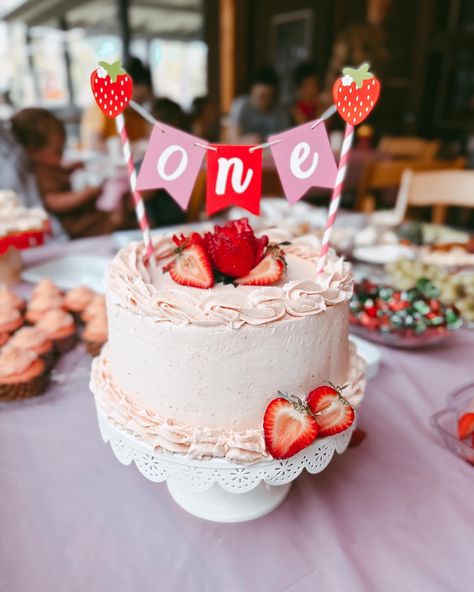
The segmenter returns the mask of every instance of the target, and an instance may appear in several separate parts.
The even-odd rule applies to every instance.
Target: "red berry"
[[[270,249],[270,252],[261,260],[259,264],[250,271],[247,275],[236,280],[236,283],[242,285],[251,285],[255,286],[262,285],[271,285],[278,281],[282,275],[285,268],[284,258],[276,253],[274,249]]]
[[[329,385],[322,385],[310,392],[307,398],[307,403],[311,411],[315,414],[317,414],[316,419],[319,429],[319,436],[322,437],[333,435],[343,431],[352,425],[355,417],[355,413],[353,408],[350,404],[341,394],[341,390]]]
[[[198,244],[191,244],[178,252],[175,260],[164,269],[164,271],[169,271],[170,275],[175,282],[182,285],[204,289],[212,287],[214,283],[214,279],[211,264],[204,247]]]
[[[282,397],[271,400],[266,410],[264,416],[263,424],[266,447],[267,451],[273,458],[280,459],[288,458],[310,445],[314,441],[318,434],[318,426],[314,418],[309,414],[303,410],[303,406],[298,405]]]
[[[459,439],[464,439],[471,435],[474,435],[474,412],[469,412],[461,415],[458,419],[458,435]]]
[[[204,240],[210,258],[214,268],[223,274],[232,278],[239,278],[248,274],[263,258],[268,242],[268,236],[256,237],[246,218],[240,220],[232,221],[222,227],[216,226],[213,233],[206,233]]]

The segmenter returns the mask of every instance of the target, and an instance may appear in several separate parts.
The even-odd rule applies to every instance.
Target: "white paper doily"
[[[279,505],[284,499],[289,491],[291,482],[299,476],[304,469],[313,474],[321,472],[330,462],[335,452],[341,454],[347,449],[355,423],[347,430],[334,436],[318,440],[291,458],[283,460],[270,460],[248,465],[234,464],[222,459],[196,460],[188,459],[183,455],[154,450],[150,444],[110,423],[99,408],[97,408],[99,427],[103,442],[109,442],[116,457],[123,465],[135,464],[144,477],[154,482],[167,481],[168,488],[175,501],[189,512],[202,518],[223,522],[237,522],[251,519],[264,515]]]

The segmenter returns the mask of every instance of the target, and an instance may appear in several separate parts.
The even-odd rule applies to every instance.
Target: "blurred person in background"
[[[36,207],[43,206],[39,194],[38,189],[27,152],[15,136],[11,128],[11,122],[7,121],[0,121],[0,175],[1,189],[6,189],[14,191],[18,196],[22,204],[26,207]]]
[[[79,191],[71,191],[70,175],[82,164],[76,162],[64,167],[62,163],[66,137],[64,125],[55,115],[45,109],[37,108],[27,108],[16,113],[11,120],[11,129],[13,135],[24,149],[29,159],[39,193],[45,209],[55,215],[70,238],[77,238],[109,233],[121,225],[121,213],[113,214],[98,211],[95,207],[95,203],[102,192],[102,187],[88,187]]]
[[[186,131],[188,127],[187,119],[185,114],[178,103],[166,97],[162,97],[154,99],[151,105],[151,113],[155,119],[173,127]]]
[[[291,116],[294,124],[300,125],[316,119],[321,113],[319,94],[319,84],[314,65],[310,63],[301,63],[295,69],[293,76],[296,94],[296,100],[291,109]]]
[[[108,139],[117,135],[115,120],[104,115],[94,101],[84,112],[81,123],[81,140],[82,148],[88,150],[106,151]],[[123,67],[133,80],[133,92],[132,99],[149,110],[153,99],[153,92],[151,70],[139,59],[133,56]],[[134,111],[131,107],[127,107],[124,111],[125,124],[131,144],[148,138],[151,131],[151,126],[143,117]]]
[[[215,106],[208,96],[201,96],[193,99],[190,117],[191,119],[191,130],[193,134],[206,140],[212,142],[217,142],[219,139],[219,121],[216,107]]]
[[[260,143],[267,139],[269,135],[280,132],[289,127],[290,120],[288,114],[278,103],[278,78],[273,68],[264,67],[257,73],[252,82],[249,95],[236,98],[231,107],[229,118],[228,138],[231,142],[246,143]]]
[[[325,80],[325,100],[326,106],[332,103],[332,88],[335,80],[341,76],[342,69],[346,66],[356,67],[365,62],[369,62],[372,70],[379,78],[383,79],[394,56],[394,51],[390,49],[389,37],[387,27],[387,20],[393,0],[368,0],[367,7],[366,22],[362,24],[356,23],[350,25],[337,36],[334,43]]]

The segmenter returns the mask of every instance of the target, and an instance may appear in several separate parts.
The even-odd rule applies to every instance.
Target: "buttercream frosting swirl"
[[[3,348],[0,354],[0,378],[4,378],[18,374],[20,374],[29,368],[33,362],[37,359],[37,355],[33,351],[22,350],[14,348]]]
[[[61,329],[65,327],[71,326],[74,324],[74,320],[72,316],[62,310],[58,309],[54,309],[49,311],[40,319],[36,325],[37,328],[44,331],[48,335],[52,334]]]
[[[245,324],[256,325],[273,322],[287,316],[304,316],[318,314],[328,307],[350,299],[352,295],[352,278],[349,264],[330,251],[324,271],[316,276],[316,265],[319,257],[320,243],[316,236],[308,235],[291,240],[290,244],[282,244],[288,265],[286,276],[275,285],[258,287],[217,284],[212,288],[205,290],[183,286],[175,283],[168,275],[163,273],[163,268],[170,260],[175,246],[168,236],[155,242],[156,261],[147,268],[143,263],[143,243],[132,243],[120,251],[109,267],[108,276],[108,285],[111,301],[138,314],[156,321],[165,321],[177,324],[193,324],[209,326],[226,325],[236,329]]]
[[[89,288],[85,286],[78,286],[68,291],[64,298],[64,303],[66,307],[74,311],[82,311],[90,304],[93,299],[95,295],[94,291]]]
[[[21,318],[21,314],[17,309],[10,306],[0,306],[0,325],[10,323],[16,321]]]
[[[0,191],[0,237],[12,233],[23,232],[31,230],[41,230],[47,220],[47,214],[43,208],[27,208],[20,204],[18,198],[14,192],[7,190],[5,191]]]
[[[131,396],[124,392],[111,376],[107,359],[107,346],[104,346],[101,355],[92,362],[91,389],[101,410],[112,423],[143,439],[157,449],[162,449],[170,452],[183,454],[190,458],[198,459],[215,457],[225,458],[231,462],[242,463],[250,463],[263,460],[269,457],[265,449],[264,429],[251,429],[243,431],[222,430],[205,427],[193,427],[169,418],[161,417],[153,411],[146,408]],[[344,396],[357,408],[363,397],[365,383],[364,374],[365,363],[356,353],[351,343],[350,369]]]
[[[26,349],[39,347],[45,343],[48,339],[44,331],[36,327],[23,327],[13,335],[6,347],[11,348]]]
[[[25,305],[23,299],[18,296],[10,289],[6,286],[2,286],[0,289],[0,307],[6,307],[21,308]]]

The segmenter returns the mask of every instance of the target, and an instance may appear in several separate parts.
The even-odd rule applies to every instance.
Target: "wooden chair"
[[[398,159],[429,161],[433,160],[440,147],[440,142],[437,140],[427,140],[415,137],[397,137],[385,136],[381,138],[377,149],[391,157],[391,158]]]
[[[375,210],[376,202],[375,192],[386,190],[392,188],[398,188],[400,184],[403,172],[408,169],[418,170],[462,169],[465,165],[465,158],[458,158],[451,161],[437,160],[433,160],[429,162],[408,160],[388,160],[370,161],[365,164],[361,180],[358,187],[356,200],[355,209],[369,214]]]
[[[398,197],[396,209],[403,209],[404,213],[409,206],[421,207],[432,206],[432,223],[443,224],[446,218],[447,208],[451,206],[474,208],[474,170],[446,170],[425,172],[406,170],[403,174]]]

